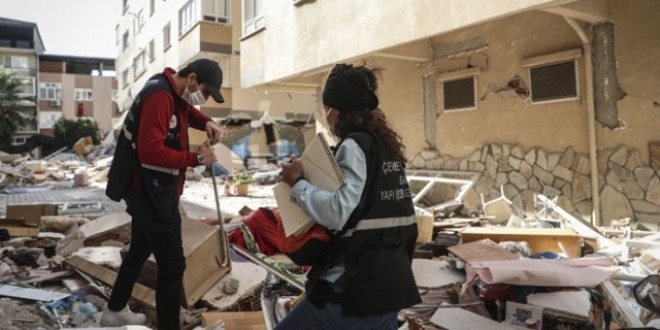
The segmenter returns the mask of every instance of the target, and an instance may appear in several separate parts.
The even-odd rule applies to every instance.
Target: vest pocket
[[[173,183],[177,180],[168,180],[167,184],[156,179],[140,179],[140,182],[134,191],[128,207],[129,213],[135,217],[148,218],[143,220],[150,220],[161,223],[168,222],[174,217],[175,212],[178,212],[177,193],[176,184]]]

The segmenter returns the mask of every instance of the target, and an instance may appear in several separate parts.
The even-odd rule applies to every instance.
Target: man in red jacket
[[[120,154],[137,153],[136,165],[117,164],[116,170],[109,175],[109,181],[116,180],[113,186],[114,191],[125,190],[122,196],[128,204],[127,210],[132,216],[132,235],[130,247],[120,269],[109,301],[100,322],[102,326],[142,325],[147,322],[145,315],[132,313],[127,306],[134,285],[145,261],[153,253],[158,266],[158,276],[156,294],[156,309],[158,330],[180,329],[180,306],[182,294],[182,279],[185,268],[181,232],[181,219],[178,209],[179,197],[183,190],[186,168],[212,164],[217,160],[211,145],[220,141],[221,131],[211,118],[194,107],[204,104],[210,96],[218,103],[224,102],[220,89],[222,82],[222,72],[217,62],[199,58],[177,72],[170,68],[150,78],[136,98],[119,137],[123,143],[118,142],[114,161],[132,158],[121,158]],[[189,152],[187,130],[188,126],[207,132],[208,138],[196,152]]]

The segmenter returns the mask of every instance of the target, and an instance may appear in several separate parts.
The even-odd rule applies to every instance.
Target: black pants
[[[121,311],[126,305],[131,295],[133,287],[148,257],[153,253],[158,267],[158,276],[156,294],[156,304],[157,324],[159,330],[180,329],[179,316],[182,297],[182,279],[186,265],[183,253],[181,230],[181,217],[177,211],[173,221],[173,231],[164,233],[147,230],[134,218],[131,225],[132,231],[131,243],[128,253],[123,261],[108,304],[108,308],[113,311]]]

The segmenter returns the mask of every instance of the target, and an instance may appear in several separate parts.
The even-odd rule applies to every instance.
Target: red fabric
[[[316,223],[306,232],[298,236],[292,235],[288,237],[285,234],[283,226],[281,221],[278,221],[277,233],[278,239],[278,248],[285,253],[292,253],[300,251],[305,245],[309,241],[313,239],[317,239],[323,242],[329,242],[329,237],[326,228],[317,223]]]
[[[279,252],[277,240],[277,225],[281,222],[279,214],[267,208],[259,208],[258,210],[252,211],[244,221],[246,225],[252,234],[261,252],[266,255],[269,256]],[[240,226],[229,235],[229,242],[247,248]]]
[[[206,123],[212,119],[197,109],[190,105],[177,94],[174,99],[168,91],[160,91],[152,94],[144,100],[138,133],[138,157],[141,163],[168,168],[178,168],[182,170],[179,179],[178,193],[182,193],[186,167],[194,167],[198,165],[196,153],[188,151],[187,128],[190,120],[190,126],[199,130],[205,130]],[[178,120],[182,128],[182,133],[179,138],[181,149],[180,151],[169,148],[165,146],[167,134],[174,111],[174,106],[178,106]],[[170,68],[165,68],[164,73],[176,93],[177,89],[173,76],[177,72]],[[137,183],[137,173],[134,172],[131,187],[135,187]]]

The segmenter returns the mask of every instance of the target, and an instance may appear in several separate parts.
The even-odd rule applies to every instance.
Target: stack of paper
[[[301,164],[303,168],[304,178],[312,184],[322,189],[333,192],[338,190],[345,182],[343,175],[325,138],[322,133],[318,133],[312,141],[305,149],[300,159]],[[290,200],[292,188],[284,182],[280,182],[273,189],[274,195],[276,200],[286,236],[299,235],[305,232],[313,226],[314,222],[301,208]]]

